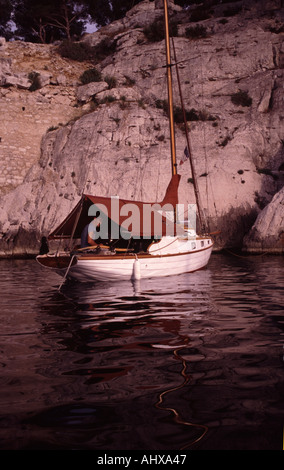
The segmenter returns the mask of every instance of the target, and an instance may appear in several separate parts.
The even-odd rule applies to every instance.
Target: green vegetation
[[[278,178],[278,176],[274,174],[273,173],[271,169],[259,168],[257,168],[257,170],[258,174],[262,174],[265,175],[270,176],[275,180],[279,179]]]
[[[204,8],[204,5],[199,5],[201,6],[197,6],[192,12],[190,17],[190,21],[192,22],[196,22],[208,19],[211,16],[209,11],[206,10],[206,8]]]
[[[193,108],[189,109],[191,110],[185,110],[185,117],[187,121],[215,121],[217,118],[209,114],[205,111],[198,111]],[[174,110],[173,111],[174,115],[174,119],[177,124],[182,123],[183,123],[184,119],[183,112],[182,108],[178,106],[174,106]],[[157,108],[162,109],[167,115],[168,111],[168,101],[166,100],[161,100],[157,99],[155,104]]]
[[[80,76],[80,80],[83,84],[87,84],[91,82],[98,82],[102,80],[102,76],[100,70],[99,72],[96,68],[92,68],[84,71],[82,75]]]
[[[104,80],[107,84],[108,82],[108,89],[111,89],[116,87],[117,85],[117,81],[115,77],[113,76],[108,75],[104,77]]]
[[[100,104],[106,104],[104,103],[108,104],[113,102],[117,100],[116,99],[115,97],[111,95],[108,95],[104,97],[100,102]]]
[[[232,103],[238,106],[248,107],[251,106],[252,102],[252,98],[249,96],[247,91],[239,90],[239,91],[231,95],[231,99]]]
[[[61,56],[62,57],[70,59],[76,61],[81,62],[91,60],[93,57],[93,51],[91,47],[83,43],[75,42],[67,39],[62,41],[60,45],[58,47],[58,52]]]
[[[125,80],[123,84],[123,85],[127,87],[131,87],[135,85],[135,79],[130,78],[132,77],[126,76],[125,75]]]
[[[110,38],[104,38],[102,41],[92,48],[93,53],[93,57],[95,61],[95,62],[99,62],[103,60],[114,53],[116,49],[116,41]]]
[[[229,17],[237,15],[242,10],[242,6],[236,5],[237,6],[232,6],[234,7],[229,8],[223,12],[224,16]]]
[[[0,36],[4,36],[7,40],[11,39],[31,42],[52,43],[59,40],[68,39],[68,41],[79,39],[86,30],[88,23],[96,24],[98,27],[107,25],[114,21],[124,17],[128,11],[142,0],[29,0],[0,0]]]
[[[193,27],[188,27],[185,32],[187,38],[194,39],[206,38],[208,35],[206,27],[205,27],[202,25],[197,25]]]
[[[222,141],[220,144],[221,147],[225,147],[232,139],[232,137],[230,136],[226,136]]]
[[[104,38],[100,43],[93,47],[85,43],[81,42],[77,42],[72,40],[66,39],[62,41],[57,50],[59,54],[63,57],[73,60],[81,62],[86,61],[92,61],[93,63],[97,63],[103,60],[110,55],[115,52],[116,46],[116,41],[114,41],[109,38]]]
[[[28,74],[28,79],[32,82],[30,87],[29,90],[30,91],[35,91],[41,88],[40,81],[40,74],[37,72],[32,72]]]
[[[165,35],[164,30],[164,22],[162,19],[158,19],[148,26],[143,29],[143,31],[149,42],[158,42],[164,40]],[[170,25],[169,30],[170,36],[178,36],[178,27],[177,23],[173,22]]]

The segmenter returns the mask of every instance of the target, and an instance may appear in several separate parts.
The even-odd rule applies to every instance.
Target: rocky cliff
[[[37,253],[41,236],[46,235],[61,221],[78,201],[82,192],[106,196],[111,195],[147,201],[161,200],[171,176],[168,118],[165,111],[167,98],[164,41],[156,37],[160,27],[158,21],[163,13],[160,2],[145,0],[130,11],[126,17],[84,37],[78,45],[91,56],[80,61],[62,57],[58,51],[58,45],[39,45],[17,42],[0,44],[0,95],[3,120],[0,145],[2,171],[0,178],[2,189],[0,216],[0,252],[2,256],[32,254]],[[244,247],[246,251],[283,252],[282,237],[283,233],[284,107],[284,46],[283,9],[280,1],[258,2],[244,1],[220,4],[215,1],[205,16],[196,7],[186,11],[170,2],[171,23],[176,25],[174,41],[190,134],[190,139],[203,205],[212,230],[221,229],[215,247]],[[194,199],[190,166],[186,162],[177,168],[182,177],[179,193],[180,203],[193,203]],[[184,128],[180,120],[178,89],[175,84],[176,110],[177,157],[181,161],[186,143]],[[82,76],[87,69],[92,78],[82,83]]]

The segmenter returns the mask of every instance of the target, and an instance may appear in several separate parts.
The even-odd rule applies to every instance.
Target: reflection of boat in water
[[[156,278],[196,271],[205,267],[208,263],[213,247],[213,241],[206,228],[206,224],[201,206],[198,187],[191,155],[187,131],[187,154],[190,161],[201,232],[198,236],[190,224],[190,229],[183,224],[178,223],[178,191],[180,176],[177,172],[172,85],[172,68],[169,29],[167,0],[164,0],[165,24],[166,61],[171,148],[171,159],[172,177],[163,200],[160,204],[88,195],[83,194],[81,199],[64,221],[49,235],[50,239],[58,240],[69,239],[69,251],[38,255],[37,260],[41,265],[54,269],[65,277],[70,277],[82,281],[100,280],[105,281],[111,280],[115,281],[137,279]],[[95,237],[95,248],[90,246],[77,249],[75,247],[85,227],[97,212],[100,214],[100,227],[104,226],[103,236]],[[129,209],[133,216],[130,222]],[[179,83],[178,69],[176,65],[177,76]]]
[[[199,339],[202,334],[194,325],[200,324],[200,318],[206,319],[206,313],[212,310],[210,294],[211,286],[211,271],[207,270],[193,273],[190,285],[187,274],[152,280],[147,279],[133,282],[83,284],[69,281],[62,286],[61,293],[76,304],[76,319],[81,318],[80,333],[84,347],[87,338],[97,365],[94,369],[88,366],[88,383],[108,383],[108,396],[113,393],[117,401],[118,383],[122,384],[119,392],[124,395],[135,397],[139,400],[146,392],[151,395],[152,407],[147,407],[148,421],[152,421],[153,405],[161,412],[169,413],[182,428],[176,431],[179,435],[178,440],[181,449],[194,445],[202,439],[208,430],[206,426],[192,422],[189,413],[185,411],[180,395],[190,384],[190,359],[200,360],[199,352],[193,345],[195,334]],[[171,380],[165,380],[163,376],[173,366]],[[76,336],[78,326],[76,321]]]
[[[181,319],[185,317],[189,320],[197,317],[204,312],[212,310],[210,305],[211,275],[210,270],[192,272],[190,285],[187,274],[155,279],[143,279],[130,282],[125,281],[112,283],[97,282],[93,283],[79,283],[71,280],[61,287],[61,293],[76,305],[76,309],[87,315],[91,323],[101,324],[112,321],[121,322],[135,321],[144,316],[149,320],[152,316],[159,320]]]

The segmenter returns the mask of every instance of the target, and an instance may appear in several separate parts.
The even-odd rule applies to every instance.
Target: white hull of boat
[[[101,281],[110,281],[133,280],[162,277],[196,271],[205,267],[208,263],[213,247],[213,242],[203,249],[188,252],[163,255],[142,255],[122,257],[109,256],[101,257],[91,256],[88,258],[78,258],[77,263],[68,270],[68,278],[72,278],[84,282],[88,281],[91,282],[96,280]],[[67,270],[61,270],[64,275]]]

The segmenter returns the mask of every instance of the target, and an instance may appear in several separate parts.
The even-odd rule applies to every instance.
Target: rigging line
[[[214,198],[214,194],[211,176],[210,177],[208,162],[207,152],[206,137],[206,125],[204,120],[203,122],[203,145],[206,167],[206,191],[207,201],[208,221],[209,224],[209,214],[210,216],[209,201],[212,200],[213,202],[213,208],[214,206],[216,221],[217,219],[217,213],[216,204]],[[201,70],[200,68],[201,74],[201,94],[202,106],[202,110],[204,110],[204,84],[203,63],[201,58]],[[209,184],[210,186],[211,198],[209,198]]]
[[[205,121],[203,121],[203,146],[205,161],[205,172],[208,176],[208,164],[206,146],[206,136]],[[203,68],[203,64],[201,59],[201,94],[202,110],[204,110],[204,85]],[[207,175],[206,177],[206,189],[207,205],[207,209],[209,206],[209,199],[208,182]]]
[[[168,247],[173,244],[176,240],[176,238],[174,238],[171,242],[166,245],[162,247],[162,249],[164,249]],[[156,248],[158,249],[155,250],[151,250],[151,254],[161,250],[161,248]]]
[[[130,237],[128,241],[128,242],[124,256],[124,260],[126,258],[129,251],[129,249],[132,239],[132,237]],[[137,259],[137,256],[136,257]]]
[[[177,423],[202,430],[200,436],[180,448],[182,450],[192,446],[201,440],[205,435],[208,431],[208,427],[204,425],[190,422],[184,420],[175,408],[163,406],[162,407],[165,395],[170,393],[181,389],[189,383],[190,377],[186,372],[187,366],[186,360],[180,355],[178,353],[182,348],[175,349],[173,354],[176,358],[182,362],[182,368],[181,375],[184,379],[183,383],[175,387],[166,390],[159,394],[158,399],[155,405],[156,408],[163,410],[172,412],[174,416],[174,419]]]
[[[223,248],[223,250],[236,257],[244,259],[248,259],[248,256],[244,255],[243,256],[233,252],[226,248]],[[254,257],[264,256],[270,253],[267,250],[266,252],[255,254],[253,254],[253,258]]]
[[[140,197],[139,196],[139,187],[138,183],[140,182],[140,188],[141,196],[142,198],[141,181],[141,155],[142,151],[141,142],[141,129],[140,124],[136,127],[138,127],[138,144],[139,148],[136,156],[135,152],[134,151],[134,156],[135,160],[138,164],[136,167],[137,168],[136,175],[135,177],[135,173],[132,180],[133,182],[132,198],[135,200]],[[140,71],[139,62],[143,59],[139,55],[138,64],[137,66]],[[125,129],[124,136],[126,132],[126,130]],[[134,4],[134,0],[133,1],[132,3]],[[130,114],[130,111],[127,113]],[[135,164],[134,167],[135,168]]]
[[[207,228],[203,211],[203,207],[201,205],[201,201],[195,169],[193,162],[192,152],[190,143],[189,138],[188,126],[186,116],[183,99],[181,87],[178,67],[176,65],[176,71],[179,91],[182,110],[183,112],[183,117],[185,128],[186,134],[187,148],[189,155],[189,160],[191,168],[192,177],[194,185],[194,189],[199,218],[202,231],[207,231]],[[174,43],[174,39],[172,37],[172,43],[175,60],[176,62],[176,52]]]
[[[143,174],[142,163],[141,164],[142,158],[142,149],[143,143],[141,137],[142,127],[139,123],[138,130],[138,138],[139,148],[138,152],[139,154],[138,158],[139,158],[136,175],[135,191],[134,196],[133,195],[135,201],[137,197],[138,198],[139,198],[139,194],[140,192],[140,197],[142,201],[142,184],[144,176]]]
[[[140,144],[139,154],[140,152],[139,159],[139,169],[138,167],[139,176],[137,173],[137,193],[141,192],[140,193],[140,199],[143,200],[143,181],[148,168],[149,159],[147,156],[147,152],[148,148],[146,148],[146,153],[145,150],[145,145],[143,145],[143,148]],[[144,159],[144,163],[142,163],[143,158]],[[139,181],[139,188],[138,185],[138,179]],[[139,134],[139,139],[140,137],[140,132]],[[159,158],[160,160],[160,155]]]
[[[160,166],[161,158],[161,154],[162,153],[158,152],[158,171],[156,187],[156,194],[155,201],[158,202],[158,194],[159,188],[160,172]]]
[[[141,179],[142,169],[141,165],[142,155],[141,134],[141,128],[139,124],[139,131],[138,129],[139,135],[139,164],[137,168],[136,177],[136,182],[135,186],[136,190],[135,191],[134,200],[137,198],[139,198],[139,192],[140,190],[141,200],[142,198],[142,188]],[[140,182],[140,187],[139,185]]]
[[[140,199],[143,200],[143,182],[145,175],[148,161],[147,158],[147,148],[145,152],[145,145],[141,136],[141,130],[143,130],[143,125],[145,126],[145,119],[143,124],[139,126],[139,166],[137,170],[136,183],[136,192],[138,199],[140,193]],[[142,73],[142,66],[141,68],[143,57],[144,56],[140,55],[138,60],[137,69]],[[152,14],[148,9],[146,12],[146,24],[149,23],[148,19]],[[142,100],[144,97],[142,95]],[[142,161],[145,160],[143,164]],[[139,186],[138,184],[139,181]],[[144,158],[145,155],[145,159]]]
[[[136,178],[136,182],[135,186],[136,190],[135,195],[135,199],[140,197],[141,200],[143,200],[143,182],[147,165],[147,157],[145,154],[145,162],[143,166],[142,162],[144,157],[145,151],[145,146],[142,138],[143,126],[143,124],[145,128],[145,119],[143,119],[143,123],[138,125],[139,145],[139,165],[137,169]],[[141,109],[141,113],[143,108],[141,108],[140,108],[138,103],[137,102],[138,107],[138,111]],[[140,57],[139,62],[143,59]]]
[[[126,147],[126,141],[127,135],[126,135],[128,128],[129,130],[128,119],[131,111],[129,107],[127,106],[122,110],[119,112],[122,113],[122,117],[119,122],[118,126],[116,130],[112,131],[114,135],[119,126],[120,130],[120,134],[119,147],[122,142]],[[127,157],[127,152],[124,153],[122,157],[120,154],[120,151],[118,151],[118,156],[116,162],[116,164]],[[112,188],[113,182],[112,180],[109,180],[107,191],[109,193],[110,189]],[[109,116],[109,120],[113,120],[114,119]],[[113,141],[114,143],[114,138]]]
[[[87,154],[89,155],[90,150],[94,134],[96,129],[97,129],[97,125],[99,121],[100,108],[95,111],[91,112],[90,115],[96,113],[96,120],[94,124],[93,129],[89,143]],[[92,153],[89,158],[89,162],[87,168],[86,176],[85,181],[82,188],[81,194],[84,194],[87,184],[88,176],[90,172],[91,164],[93,163],[93,159],[94,153]],[[106,109],[104,109],[102,114],[104,119],[105,110]]]
[[[80,208],[77,215],[72,228],[72,231],[69,243],[69,249],[71,250],[73,239],[82,210],[83,206],[83,201],[82,196],[84,193],[86,188],[88,176],[91,166],[93,159],[93,152],[90,156],[86,174],[85,183],[84,181],[83,186],[81,192],[81,199]],[[97,125],[99,118],[98,116],[99,112],[97,112],[97,118],[95,123],[93,127],[93,131],[90,139],[87,154],[89,154],[91,145],[93,138]],[[70,265],[66,272],[66,276],[71,266],[72,260],[73,262],[73,257],[71,258]],[[103,115],[104,117],[105,110],[103,111]],[[89,113],[92,115],[94,112]],[[62,284],[61,284],[59,288],[60,289]]]
[[[161,169],[161,153],[159,150],[158,155],[159,155],[158,160],[158,174],[156,188],[156,202],[158,201],[158,197],[159,185]],[[163,84],[163,89],[166,90],[166,85],[167,79],[166,74],[165,72]],[[159,129],[160,131],[160,128]]]
[[[139,167],[138,172],[139,170],[139,176],[137,173],[137,194],[141,193],[140,194],[140,199],[143,200],[143,183],[146,172],[147,166],[148,160],[147,162],[147,158],[146,154],[144,157],[143,153],[142,148],[140,148],[139,163]],[[142,161],[145,156],[145,160],[143,165]],[[138,184],[138,179],[139,181],[139,187]]]
[[[136,167],[137,171],[136,172],[136,178],[134,174],[133,180],[134,184],[133,191],[133,197],[135,201],[139,196],[139,190],[141,194],[141,199],[142,197],[141,180],[141,158],[142,150],[141,129],[141,125],[139,122],[139,118],[138,121],[138,126],[137,124],[138,132],[138,148],[137,155],[135,151],[134,154],[135,162],[139,164]],[[139,67],[139,63],[142,59],[139,55],[138,64],[138,68],[141,68]],[[140,103],[136,102],[137,107],[137,111],[139,111],[139,104]],[[139,182],[140,184],[140,190],[139,187]]]
[[[154,71],[161,69],[163,69],[167,67],[166,65],[156,66],[151,65],[151,66],[142,69],[140,66],[140,68],[143,72]],[[191,58],[178,61],[174,60],[176,61],[172,63],[171,66],[176,66],[183,63],[189,62],[189,61],[197,59],[201,57],[201,55],[197,55],[199,56],[191,57]]]
[[[62,281],[58,288],[58,290],[59,292],[62,286],[65,281],[71,267],[74,259],[75,257],[75,256],[74,254],[71,258],[70,262],[68,266]]]

